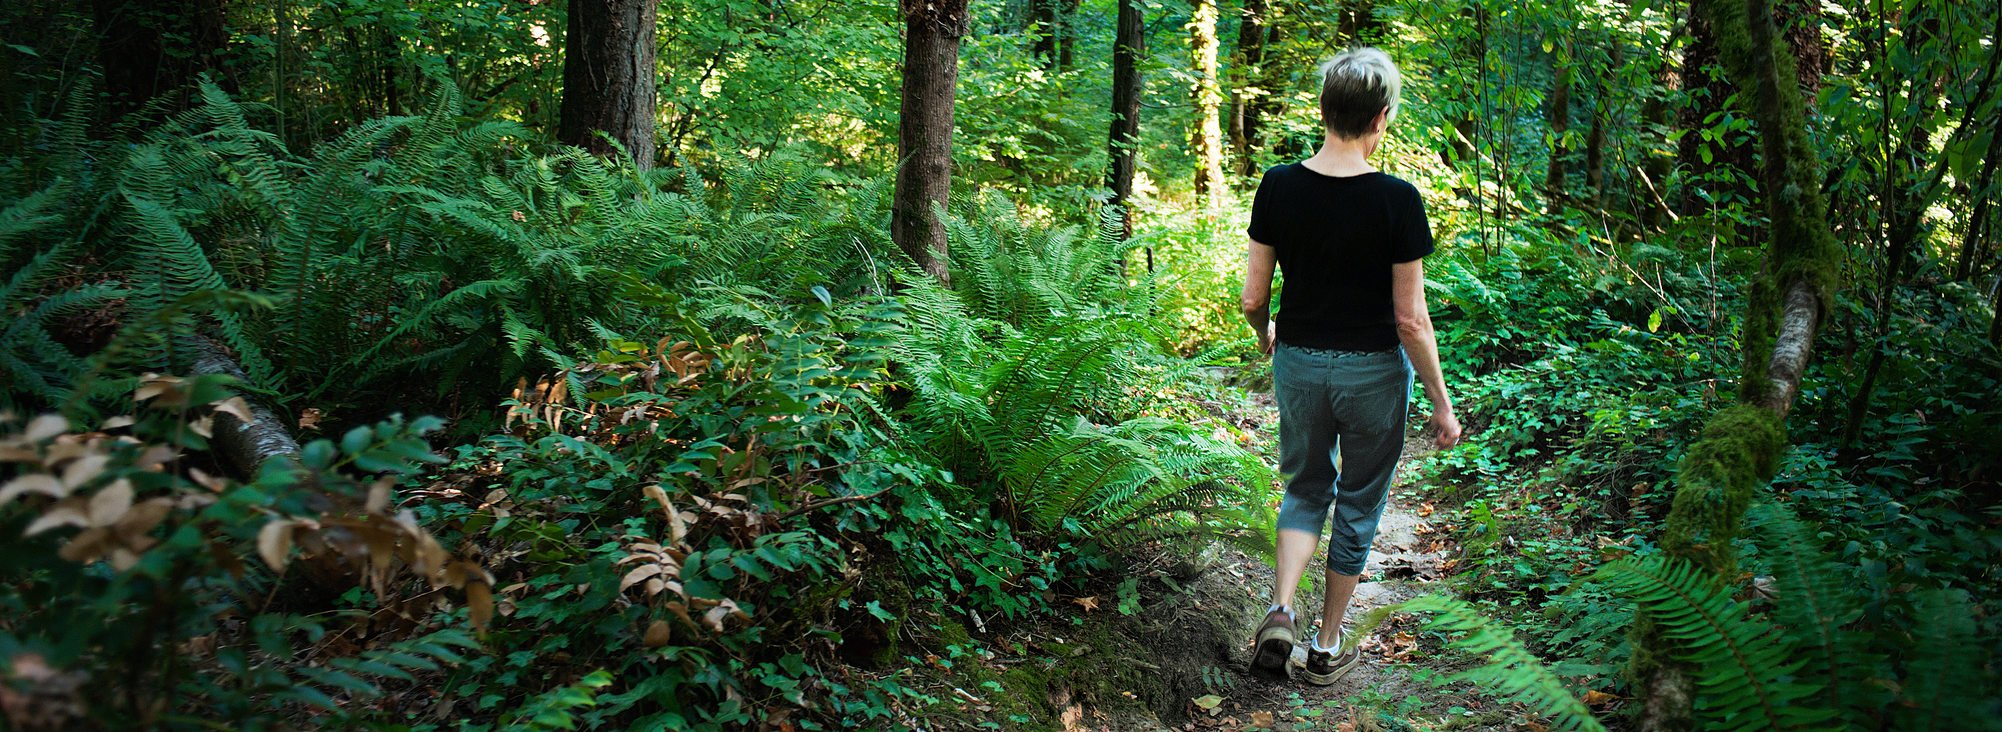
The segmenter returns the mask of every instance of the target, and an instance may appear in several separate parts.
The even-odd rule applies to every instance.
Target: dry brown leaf
[[[1100,601],[1096,596],[1074,598],[1072,601],[1077,604],[1086,611],[1096,611]]]
[[[121,415],[108,418],[100,425],[100,430],[112,430],[130,426],[136,423],[135,417],[128,415]]]
[[[465,588],[470,620],[475,629],[483,631],[487,628],[494,611],[494,603],[490,586],[483,582],[470,582]]]
[[[110,530],[102,527],[91,527],[68,540],[58,551],[58,556],[72,562],[86,563],[95,559],[102,553],[113,536]]]
[[[663,567],[659,564],[645,564],[634,569],[626,574],[621,581],[620,591],[624,592],[632,586],[648,579],[655,577],[663,572]]]
[[[662,619],[654,619],[645,630],[643,641],[647,648],[659,648],[667,645],[671,637],[671,625]]]
[[[24,529],[22,537],[30,537],[58,527],[67,526],[85,527],[89,525],[89,517],[87,512],[88,500],[81,496],[71,496],[52,505]]]
[[[28,442],[39,442],[53,438],[68,431],[68,423],[64,417],[54,414],[45,414],[36,417],[27,424],[20,438]]]
[[[1266,711],[1255,711],[1250,714],[1250,723],[1252,727],[1263,729],[1268,729],[1272,727],[1274,723],[1274,716],[1272,712]]]
[[[298,422],[298,428],[302,431],[312,430],[317,428],[324,416],[324,412],[320,409],[316,408],[307,408],[301,411]]]
[[[188,422],[189,429],[196,434],[206,439],[213,437],[213,414],[209,415],[204,415]]]
[[[155,497],[138,503],[121,517],[113,528],[130,543],[134,537],[144,534],[162,522],[169,512],[173,503],[172,499],[167,497]]]
[[[105,486],[90,498],[88,513],[90,524],[97,527],[109,526],[119,520],[132,507],[134,499],[134,490],[129,481],[120,478]]]
[[[52,476],[42,473],[33,473],[20,476],[0,487],[0,506],[23,494],[30,493],[38,493],[58,499],[65,498],[68,493],[63,484]]]
[[[285,565],[292,546],[294,521],[286,519],[274,519],[266,524],[260,530],[257,543],[259,555],[273,571],[282,571]]]
[[[215,412],[229,414],[235,417],[240,423],[249,424],[253,419],[252,411],[247,401],[241,396],[233,396],[212,403],[211,407]]]
[[[374,514],[381,514],[387,510],[395,480],[387,475],[373,482],[370,486],[364,508],[367,513]]]
[[[1600,706],[1620,698],[1612,694],[1598,690],[1587,690],[1581,699],[1589,706]]]
[[[100,475],[110,462],[110,456],[102,453],[91,453],[71,462],[63,470],[62,481],[71,491],[81,487]]]

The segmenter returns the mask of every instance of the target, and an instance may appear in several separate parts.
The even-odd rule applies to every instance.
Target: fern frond
[[[1651,556],[1622,559],[1604,567],[1592,576],[1637,605],[1640,611],[1662,627],[1665,637],[1674,640],[1676,657],[1690,665],[1698,688],[1695,707],[1699,714],[1721,729],[1791,729],[1826,723],[1835,711],[1803,705],[1803,700],[1819,695],[1821,687],[1817,680],[1796,678],[1796,673],[1806,662],[1776,627],[1751,617],[1744,606],[1731,598],[1729,590],[1696,565],[1679,559]]]
[[[1427,595],[1372,611],[1347,635],[1349,644],[1366,635],[1393,612],[1427,613],[1425,628],[1451,635],[1449,647],[1484,658],[1485,664],[1455,674],[1453,679],[1469,681],[1481,688],[1498,692],[1502,697],[1524,703],[1553,720],[1553,729],[1598,732],[1605,729],[1589,709],[1544,662],[1520,643],[1510,628],[1485,616],[1478,608],[1462,600],[1442,595]]]

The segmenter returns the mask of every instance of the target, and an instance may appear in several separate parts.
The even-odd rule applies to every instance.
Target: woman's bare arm
[[[1275,329],[1269,318],[1269,310],[1272,281],[1276,264],[1276,249],[1255,240],[1247,239],[1247,266],[1245,280],[1241,293],[1241,312],[1258,337],[1260,350],[1269,355],[1274,350]]]
[[[1443,377],[1435,335],[1424,290],[1422,260],[1393,264],[1393,301],[1398,335],[1435,410],[1427,421],[1428,429],[1434,430],[1439,447],[1449,447],[1458,442],[1461,432]]]

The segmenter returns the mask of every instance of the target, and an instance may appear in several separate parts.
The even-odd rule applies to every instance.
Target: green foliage
[[[1757,622],[1707,570],[1682,559],[1655,556],[1617,561],[1600,570],[1596,577],[1634,601],[1643,614],[1658,624],[1662,636],[1670,640],[1674,655],[1691,669],[1697,686],[1696,711],[1720,729],[1785,729],[1824,723],[1836,713],[1833,709],[1815,707],[1804,702],[1823,690],[1817,680],[1795,676],[1806,660],[1795,657],[1793,645],[1774,626]]]
[[[1075,229],[1033,236],[993,199],[983,205],[983,226],[960,220],[953,224],[954,291],[916,275],[904,284],[910,321],[894,351],[913,398],[904,409],[921,437],[958,472],[998,477],[991,499],[1017,529],[1089,537],[1116,546],[1193,533],[1216,533],[1251,546],[1270,546],[1261,493],[1271,484],[1269,471],[1250,453],[1169,420],[1126,417],[1153,392],[1172,383],[1148,372],[1164,358],[1132,346],[1154,338],[1140,312],[1152,302],[1147,292],[1129,293],[1115,277],[1124,248],[1108,215],[1094,240],[1074,246]]]
[[[1555,730],[1605,730],[1592,713],[1545,663],[1521,644],[1511,629],[1484,616],[1478,608],[1460,599],[1439,595],[1428,595],[1372,611],[1348,634],[1348,638],[1360,638],[1394,612],[1428,613],[1425,628],[1450,635],[1450,648],[1486,658],[1485,663],[1454,674],[1450,680],[1470,681],[1482,689],[1495,691],[1501,698],[1522,702],[1551,719]]]
[[[368,623],[368,609],[326,609],[310,598],[375,571],[379,602],[396,608],[421,591],[432,603],[445,597],[416,564],[399,560],[389,544],[350,545],[345,554],[326,550],[338,537],[315,530],[304,534],[327,554],[291,563],[319,579],[315,584],[252,567],[287,566],[285,551],[269,552],[271,529],[297,525],[281,516],[315,516],[331,525],[367,527],[365,520],[310,511],[307,493],[359,502],[363,493],[387,490],[431,457],[421,437],[439,426],[436,420],[391,421],[364,431],[364,439],[310,444],[298,466],[276,461],[248,484],[209,477],[195,467],[205,453],[212,410],[232,409],[232,384],[216,376],[185,380],[163,377],[136,383],[137,408],[92,430],[73,430],[60,415],[3,419],[10,478],[0,490],[1,579],[11,589],[0,602],[11,621],[0,634],[0,660],[27,693],[9,719],[47,719],[57,724],[188,727],[180,713],[200,708],[204,718],[244,729],[281,728],[289,717],[339,724],[356,710],[336,698],[371,699],[465,661],[465,650],[480,648],[468,632],[434,623],[420,623],[394,638],[338,641]],[[372,488],[357,464],[385,473]],[[430,540],[420,529],[398,529],[410,542]],[[118,692],[81,696],[118,680]],[[302,652],[317,658],[311,665],[287,662]]]

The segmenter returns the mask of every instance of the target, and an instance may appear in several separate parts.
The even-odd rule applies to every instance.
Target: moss
[[[1736,554],[1732,545],[1741,527],[1744,514],[1759,487],[1769,480],[1787,443],[1783,424],[1777,416],[1759,407],[1741,404],[1722,410],[1711,417],[1700,439],[1687,450],[1678,467],[1677,488],[1662,544],[1670,554],[1688,559],[1726,578],[1736,574]]]

